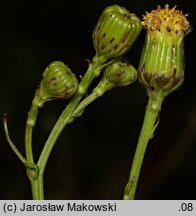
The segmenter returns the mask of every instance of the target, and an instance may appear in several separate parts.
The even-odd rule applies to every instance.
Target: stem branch
[[[43,178],[44,171],[49,157],[52,150],[60,134],[66,125],[71,122],[74,118],[74,112],[80,101],[86,92],[89,86],[95,77],[98,76],[105,65],[98,59],[100,58],[94,58],[91,64],[89,64],[89,67],[82,80],[80,84],[79,85],[78,91],[64,110],[56,123],[49,136],[45,144],[40,156],[37,164],[39,168],[40,174]]]

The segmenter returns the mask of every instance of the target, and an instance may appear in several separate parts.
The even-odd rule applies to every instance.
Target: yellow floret
[[[188,31],[190,27],[189,23],[186,18],[187,15],[184,15],[180,10],[176,10],[176,6],[171,9],[170,10],[169,5],[167,5],[162,9],[159,5],[156,10],[153,10],[149,13],[147,13],[147,11],[145,16],[143,16],[143,21],[142,23],[145,29],[152,31],[156,31],[165,32],[165,31],[178,34],[183,34]]]

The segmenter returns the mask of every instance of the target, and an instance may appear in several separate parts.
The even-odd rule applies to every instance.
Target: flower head
[[[167,4],[163,10],[159,5],[156,10],[152,10],[152,12],[145,15],[142,23],[144,27],[147,31],[146,38],[141,57],[139,67],[139,79],[142,84],[148,89],[162,90],[167,94],[173,91],[179,87],[182,83],[184,79],[184,37],[186,33],[190,28],[189,22],[187,20],[185,15],[174,7],[170,9]]]
[[[145,16],[143,16],[143,21],[142,23],[144,27],[145,28],[149,31],[159,31],[164,33],[165,32],[170,32],[176,34],[184,34],[190,27],[188,20],[186,19],[186,15],[183,15],[182,11],[178,10],[176,10],[176,6],[170,9],[168,4],[162,9],[159,5],[158,8],[156,10],[152,10],[152,12],[148,13],[147,12]]]

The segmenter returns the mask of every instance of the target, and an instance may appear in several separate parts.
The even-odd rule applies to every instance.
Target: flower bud
[[[120,59],[117,59],[112,63],[105,68],[103,76],[99,83],[97,87],[93,89],[93,94],[97,96],[95,97],[99,97],[102,95],[107,91],[110,90],[115,87],[123,87],[127,86],[136,81],[137,77],[137,70],[124,59],[123,60],[119,58]]]
[[[96,26],[93,33],[93,41],[97,56],[102,57],[105,61],[110,58],[119,56],[125,54],[129,50],[141,31],[142,27],[140,19],[136,15],[131,13],[124,8],[117,5],[113,5],[106,8],[105,9],[100,17]]]
[[[146,38],[141,57],[139,67],[139,79],[142,84],[148,89],[153,90],[159,90],[163,91],[168,94],[178,88],[182,83],[184,79],[184,37],[186,33],[190,28],[189,23],[187,20],[185,15],[183,15],[181,11],[175,9],[175,7],[170,10],[168,4],[162,9],[159,5],[157,10],[153,10],[151,13],[147,13],[143,18],[143,22],[142,23],[147,31]]]
[[[60,61],[54,61],[46,68],[43,74],[43,79],[40,86],[39,93],[39,97],[43,100],[45,101],[57,98],[65,99],[70,97],[74,95],[76,91],[78,86],[78,82],[75,75],[67,65]]]
[[[115,86],[127,86],[132,83],[136,81],[137,77],[137,71],[133,66],[128,63],[128,61],[116,60],[116,61],[111,64],[112,65],[107,66],[104,72],[104,77],[107,81],[107,82],[111,83]]]

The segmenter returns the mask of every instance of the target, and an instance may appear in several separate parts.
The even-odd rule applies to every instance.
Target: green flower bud
[[[107,66],[105,70],[104,71],[104,77],[107,81],[115,86],[127,86],[132,83],[136,81],[137,77],[137,71],[133,66],[128,63],[128,61],[116,60],[116,61],[111,64],[112,65]]]
[[[142,27],[140,19],[134,14],[130,12],[124,8],[117,5],[113,5],[106,8],[103,12],[94,30],[93,35],[93,41],[97,57],[101,57],[105,60],[108,60],[110,58],[120,56],[124,54],[129,50],[141,31]]]
[[[96,88],[93,89],[93,93],[87,97],[86,101],[91,101],[104,94],[105,92],[110,90],[115,87],[123,87],[127,86],[136,81],[137,77],[137,70],[124,59],[120,58],[122,59],[117,59],[112,63],[105,68],[103,76]]]
[[[168,94],[178,88],[182,83],[184,79],[184,37],[186,33],[190,28],[189,23],[184,15],[178,10],[176,10],[174,6],[171,10],[167,4],[163,10],[159,5],[157,10],[153,10],[151,13],[147,13],[143,18],[143,24],[147,31],[146,38],[141,57],[139,67],[139,79],[142,84],[148,89],[153,90],[160,90]]]
[[[43,79],[40,86],[39,93],[39,97],[44,101],[45,101],[58,98],[65,99],[70,97],[74,95],[77,90],[78,86],[78,82],[75,75],[67,65],[60,61],[54,61],[46,68],[43,74]]]

